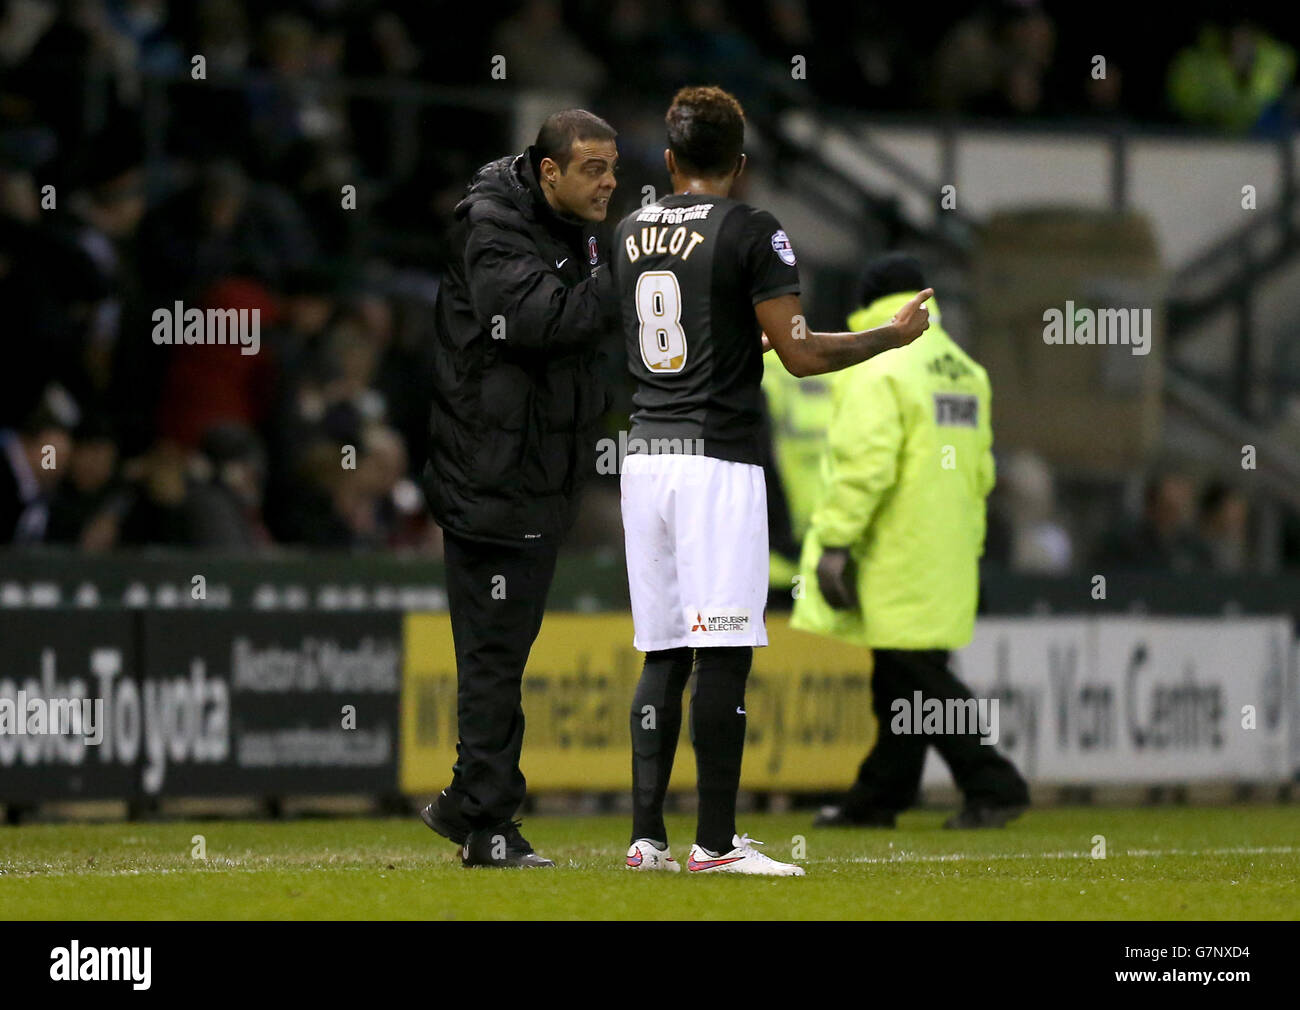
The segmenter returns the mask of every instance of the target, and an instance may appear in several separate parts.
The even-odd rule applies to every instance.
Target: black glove
[[[818,563],[816,572],[820,591],[822,595],[832,608],[841,610],[856,609],[858,605],[856,589],[856,568],[847,548],[825,548]]]

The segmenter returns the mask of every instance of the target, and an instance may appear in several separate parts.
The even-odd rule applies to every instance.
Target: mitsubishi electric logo
[[[699,610],[694,611],[693,618],[688,610],[687,616],[691,632],[716,633],[734,633],[747,631],[750,627],[750,616],[748,608],[737,608],[730,610],[722,610],[706,614]]]

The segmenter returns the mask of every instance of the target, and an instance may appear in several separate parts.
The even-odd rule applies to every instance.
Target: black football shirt
[[[761,465],[760,439],[762,362],[761,331],[752,307],[760,301],[800,291],[796,258],[788,238],[773,215],[732,199],[708,195],[670,195],[627,216],[617,227],[611,261],[620,293],[629,367],[636,381],[627,451],[702,453],[720,459]]]

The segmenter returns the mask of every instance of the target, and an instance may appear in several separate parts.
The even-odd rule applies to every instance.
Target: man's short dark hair
[[[608,122],[587,111],[580,109],[567,109],[548,116],[541,126],[534,146],[538,163],[543,158],[549,157],[558,164],[562,172],[567,171],[573,143],[580,140],[615,140],[617,133]]]
[[[731,94],[716,86],[685,87],[677,92],[665,117],[668,145],[681,169],[709,176],[723,176],[734,170],[741,155],[744,141],[744,112],[738,100]]]

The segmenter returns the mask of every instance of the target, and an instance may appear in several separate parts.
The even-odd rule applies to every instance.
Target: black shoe
[[[450,798],[445,789],[436,799],[420,811],[420,817],[426,825],[438,834],[459,845],[464,845],[472,828],[459,811],[451,808]]]
[[[555,867],[554,862],[536,854],[530,844],[524,839],[519,830],[520,821],[508,821],[491,828],[477,829],[471,832],[462,846],[462,867]]]
[[[896,824],[896,814],[891,811],[878,809],[852,810],[843,806],[824,806],[820,810],[813,820],[813,827],[849,827],[894,828]]]
[[[944,823],[946,829],[968,829],[1001,828],[1027,810],[1027,805],[1016,805],[996,806],[984,804],[977,804],[964,807]]]

